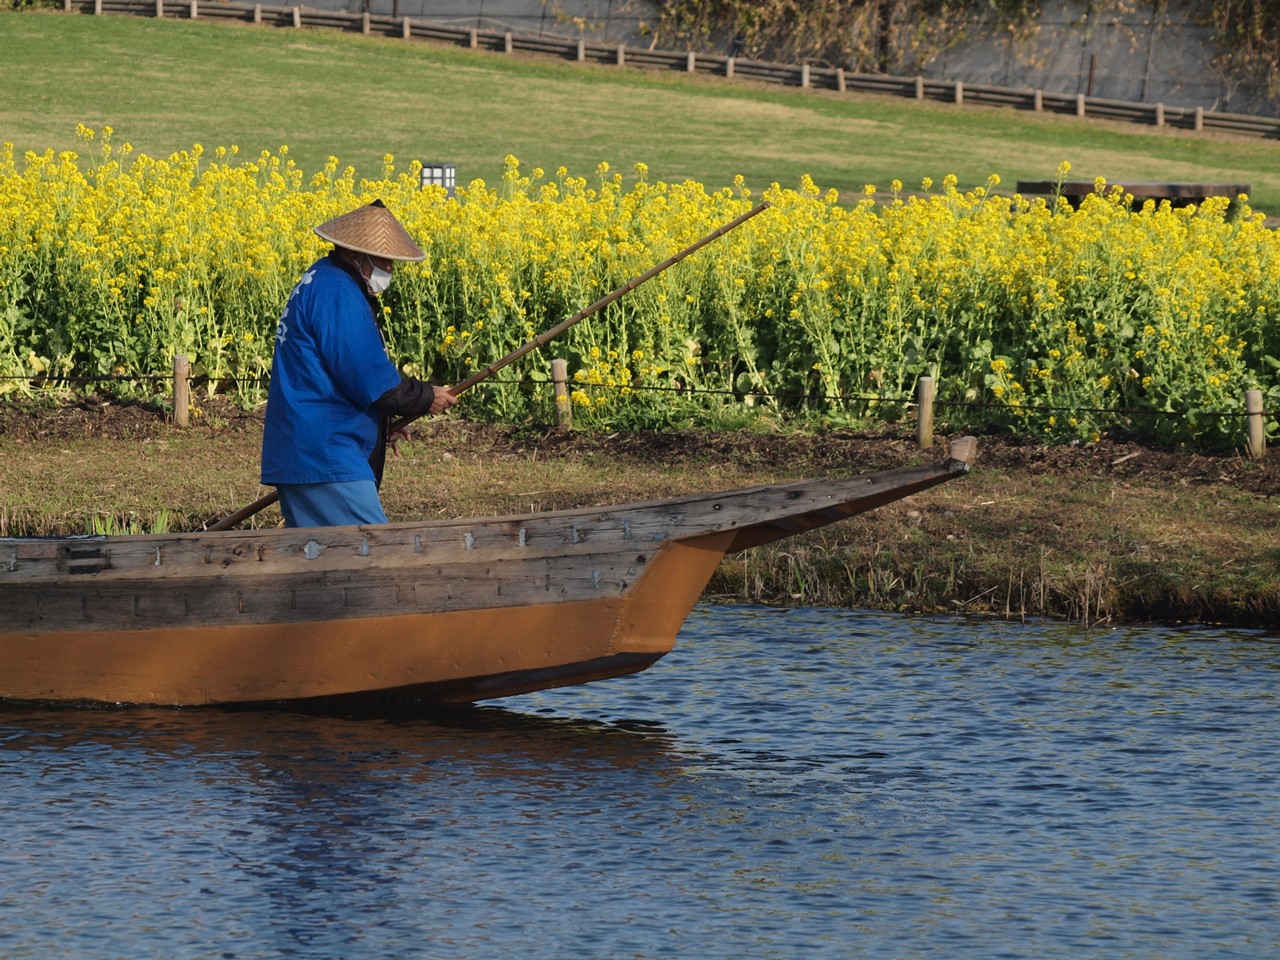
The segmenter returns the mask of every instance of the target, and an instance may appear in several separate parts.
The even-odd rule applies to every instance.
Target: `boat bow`
[[[643,669],[671,650],[677,633],[724,555],[811,530],[920,492],[967,472],[973,451],[973,442],[956,444],[943,462],[846,478],[812,480],[635,504],[504,517],[363,526],[52,539],[0,538],[0,699],[194,705],[366,697],[472,701],[615,676]]]

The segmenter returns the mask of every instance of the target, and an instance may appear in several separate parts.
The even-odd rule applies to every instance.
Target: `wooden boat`
[[[236,704],[376,697],[462,703],[623,675],[645,669],[671,650],[677,633],[724,555],[831,523],[928,489],[967,472],[976,442],[966,437],[941,462],[841,479],[796,482],[645,503],[505,517],[363,526],[68,538],[0,538],[0,698],[8,700],[186,705]]]

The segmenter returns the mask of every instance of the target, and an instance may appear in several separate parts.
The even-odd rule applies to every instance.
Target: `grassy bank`
[[[1273,462],[1179,454],[1123,444],[1090,444],[1051,448],[982,437],[976,469],[969,476],[859,518],[725,560],[708,596],[766,602],[1067,618],[1091,623],[1128,620],[1225,622],[1262,627],[1280,627],[1280,553],[1273,534],[1280,519],[1280,470]],[[383,497],[392,520],[517,513],[671,496],[802,477],[855,473],[936,459],[943,448],[921,453],[905,431],[874,434],[745,432],[594,434],[489,426],[446,418],[427,425],[388,470]],[[173,429],[151,410],[89,403],[55,410],[0,404],[0,535],[83,533],[94,527],[193,529],[257,498],[260,419],[230,410],[207,414],[186,431]],[[280,515],[271,507],[254,522],[276,524]]]
[[[110,126],[137,151],[162,157],[200,142],[207,148],[236,145],[249,157],[285,145],[302,168],[316,171],[333,155],[365,176],[379,176],[384,158],[457,161],[460,179],[498,180],[504,155],[515,154],[526,169],[589,171],[603,160],[628,172],[636,161],[648,164],[652,181],[694,179],[716,189],[741,174],[757,192],[775,181],[794,188],[805,175],[853,200],[871,183],[886,191],[895,178],[912,190],[924,179],[956,175],[962,190],[982,184],[997,173],[1008,191],[1018,179],[1051,179],[1062,160],[1071,161],[1074,178],[1251,182],[1255,210],[1280,210],[1280,171],[1275,143],[992,109],[954,107],[863,95],[789,91],[752,84],[465,51],[439,45],[318,30],[289,31],[220,22],[4,12],[0,14],[1,137],[22,150],[81,150],[75,125]]]

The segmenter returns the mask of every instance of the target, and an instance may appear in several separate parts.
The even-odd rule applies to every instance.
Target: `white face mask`
[[[392,274],[379,268],[371,263],[371,272],[369,277],[366,281],[367,287],[370,293],[375,296],[380,295],[388,289],[392,278]]]

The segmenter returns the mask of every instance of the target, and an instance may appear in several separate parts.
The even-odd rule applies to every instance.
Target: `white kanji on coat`
[[[301,278],[291,293],[287,301],[281,316],[274,339],[276,343],[282,343],[286,340],[288,327],[287,320],[292,303],[302,287],[312,282],[315,275],[315,269],[306,272]]]

